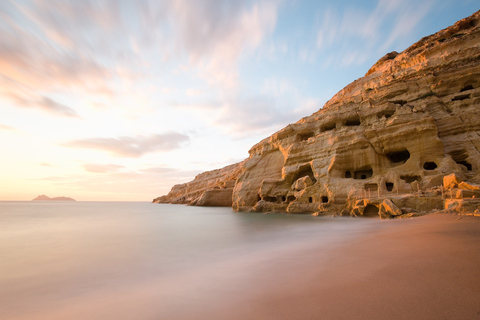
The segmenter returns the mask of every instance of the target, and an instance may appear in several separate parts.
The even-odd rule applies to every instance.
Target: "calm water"
[[[0,319],[207,319],[208,310],[224,307],[251,297],[259,280],[282,266],[318,262],[322,257],[298,254],[304,249],[314,246],[327,249],[367,231],[381,222],[377,220],[314,217],[307,215],[295,215],[244,213],[234,213],[228,208],[208,208],[121,202],[0,202]]]

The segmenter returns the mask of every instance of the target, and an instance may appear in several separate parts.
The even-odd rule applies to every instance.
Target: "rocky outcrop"
[[[153,203],[161,203],[184,204],[202,206],[232,206],[232,199],[233,189],[237,179],[243,167],[243,162],[235,164],[219,169],[205,172],[197,175],[193,181],[187,183],[175,185],[167,195],[159,197],[153,200]]]
[[[469,183],[462,180],[462,178],[454,174],[452,174],[444,177],[445,197],[445,210],[460,213],[472,213],[480,216],[480,185]]]
[[[68,197],[60,196],[62,197],[55,197],[51,198],[45,195],[40,195],[31,201],[76,201],[75,199]]]
[[[480,11],[448,28],[422,39],[401,53],[392,52],[380,59],[365,75],[340,91],[316,113],[288,126],[253,146],[249,152],[249,158],[241,163],[197,176],[193,182],[177,186],[160,202],[183,203],[194,203],[207,191],[221,188],[221,182],[228,180],[235,181],[232,196],[233,210],[240,211],[314,212],[318,214],[330,214],[398,216],[427,210],[444,209],[443,183],[445,175],[456,174],[463,182],[480,183]]]

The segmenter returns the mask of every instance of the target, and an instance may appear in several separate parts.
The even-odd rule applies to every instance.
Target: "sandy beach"
[[[251,304],[233,311],[230,315],[224,314],[219,318],[254,319],[480,319],[480,218],[445,214],[431,214],[433,215],[398,221],[386,221],[385,226],[359,238],[354,243],[342,243],[328,251],[328,261],[322,260],[316,265],[300,266],[296,269],[283,270],[276,275],[285,282],[272,290],[265,289]],[[323,253],[309,252],[320,257]]]

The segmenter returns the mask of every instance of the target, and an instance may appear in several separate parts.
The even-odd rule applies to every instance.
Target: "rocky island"
[[[68,197],[63,196],[59,197],[55,197],[51,198],[45,195],[40,195],[38,196],[31,201],[76,201],[75,199]]]
[[[473,213],[478,211],[480,202],[480,10],[472,15],[439,32],[423,38],[401,53],[393,52],[387,54],[371,67],[365,76],[348,85],[327,102],[319,111],[285,127],[252,147],[246,160],[220,169],[199,174],[193,181],[174,186],[167,195],[157,198],[152,202],[212,206],[232,206],[235,211],[279,212],[358,216],[380,216],[384,218],[403,217],[444,209]]]

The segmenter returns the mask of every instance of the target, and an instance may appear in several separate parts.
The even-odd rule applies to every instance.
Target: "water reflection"
[[[206,310],[216,302],[232,303],[237,299],[247,299],[260,274],[262,279],[279,265],[291,262],[292,253],[322,242],[326,249],[336,241],[363,231],[379,222],[356,219],[321,218],[305,215],[267,215],[256,213],[234,213],[228,208],[206,208],[136,203],[69,202],[59,203],[0,202],[0,306],[4,319],[46,319],[59,318],[78,319],[133,318],[156,318],[169,315],[175,318],[189,317],[191,310]],[[189,311],[185,311],[185,301],[188,301]],[[279,281],[271,279],[273,287]]]

